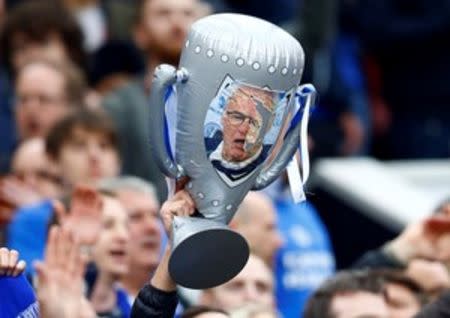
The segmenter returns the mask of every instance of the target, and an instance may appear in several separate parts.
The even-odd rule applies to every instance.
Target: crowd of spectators
[[[187,216],[195,213],[195,205],[188,192],[182,189],[169,197],[165,179],[153,159],[148,141],[150,120],[148,101],[153,71],[162,62],[177,66],[188,28],[197,19],[216,12],[234,12],[257,16],[279,25],[299,39],[306,53],[306,63],[302,81],[314,83],[321,97],[313,111],[310,125],[309,146],[313,161],[324,156],[346,157],[364,155],[387,159],[450,158],[450,41],[450,0],[300,0],[257,1],[250,0],[0,0],[0,248],[0,292],[0,317],[86,318],[95,317],[182,317],[289,318],[364,317],[393,318],[450,316],[450,199],[439,203],[426,219],[409,225],[392,240],[354,260],[353,266],[336,272],[333,241],[314,206],[309,201],[294,205],[289,193],[288,177],[284,174],[266,191],[248,193],[229,225],[247,239],[251,252],[248,263],[237,276],[224,284],[207,290],[189,290],[176,285],[168,271],[174,215]]]

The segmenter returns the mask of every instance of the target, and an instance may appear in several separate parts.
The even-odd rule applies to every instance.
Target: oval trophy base
[[[171,276],[177,284],[187,288],[196,289],[206,289],[214,287],[224,283],[236,276],[240,272],[247,262],[249,255],[249,248],[247,243],[241,235],[225,227],[223,228],[217,228],[204,230],[194,233],[181,241],[174,247],[169,262],[169,271]]]

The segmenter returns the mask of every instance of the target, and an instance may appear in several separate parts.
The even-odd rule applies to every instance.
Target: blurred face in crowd
[[[418,300],[412,291],[406,287],[396,283],[386,283],[386,301],[388,306],[389,314],[389,318],[408,318],[412,317],[420,310],[421,306]]]
[[[99,132],[85,130],[81,127],[75,127],[71,134],[71,138],[64,143],[57,159],[58,164],[65,181],[72,185],[79,183],[83,183],[94,184],[102,178],[113,177],[118,175],[120,166],[118,153],[109,140],[107,136]]]
[[[384,299],[383,295],[362,291],[356,292],[342,293],[334,296],[331,302],[331,310],[332,316],[338,318],[359,318],[363,317],[378,318],[389,318],[389,311]]]
[[[159,207],[157,201],[152,196],[148,194],[130,190],[122,190],[118,192],[117,196],[128,212],[129,219],[130,241],[128,249],[130,257],[130,267],[134,268],[136,267],[145,268],[150,272],[159,264],[161,244],[161,229],[158,214]]]
[[[57,198],[61,193],[62,180],[57,168],[48,158],[45,152],[45,147],[44,140],[40,138],[35,138],[23,142],[20,144],[13,157],[12,164],[12,172],[17,176],[29,187],[44,197],[49,198]]]
[[[144,6],[140,23],[136,31],[136,39],[139,46],[151,55],[163,61],[177,64],[189,27],[197,17],[198,0],[147,0]]]
[[[204,291],[202,298],[202,302],[206,305],[212,306],[226,310],[237,308],[249,303],[255,303],[271,307],[274,306],[273,285],[274,285],[272,273],[262,260],[256,256],[251,255],[246,265],[238,275],[228,282],[212,289]]]
[[[16,71],[31,59],[42,58],[48,59],[53,61],[62,62],[69,60],[68,55],[62,40],[56,33],[49,33],[45,40],[39,42],[30,40],[24,33],[17,33],[13,35],[12,42],[12,61],[13,67]]]
[[[54,124],[68,114],[71,108],[64,93],[65,89],[65,81],[64,76],[55,69],[45,64],[36,62],[28,65],[21,69],[16,82],[16,103],[15,107],[17,128],[19,136],[22,140],[34,137],[45,137]]]
[[[128,270],[128,258],[127,249],[129,241],[128,216],[122,204],[117,199],[109,197],[103,197],[102,229],[100,231],[98,239],[93,248],[93,258],[100,272],[110,275],[116,278],[126,274]]]
[[[283,240],[277,228],[277,215],[274,207],[271,201],[267,197],[260,193],[254,192],[249,192],[243,202],[242,208],[247,210],[242,212],[247,214],[247,216],[243,216],[242,222],[236,226],[236,230],[244,236],[249,244],[252,251],[257,255],[262,258],[267,265],[272,266],[275,254],[283,244]]]

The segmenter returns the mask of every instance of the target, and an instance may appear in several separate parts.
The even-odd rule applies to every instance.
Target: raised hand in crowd
[[[69,230],[54,225],[50,230],[44,261],[35,264],[38,277],[37,296],[39,303],[41,318],[87,318],[96,317],[95,313],[84,295],[84,281],[83,277],[85,268],[85,261],[82,256],[80,250],[80,243]]]
[[[404,264],[408,264],[412,260],[418,258],[441,261],[446,261],[450,260],[450,218],[446,216],[436,215],[419,222],[410,225],[396,238],[387,245],[386,248],[394,257]]]
[[[195,204],[188,192],[184,190],[180,190],[170,199],[165,202],[162,206],[160,212],[161,219],[162,219],[167,236],[171,239],[172,237],[172,224],[175,216],[189,216],[195,213]],[[166,247],[166,249],[162,260],[156,271],[150,283],[155,287],[167,291],[172,291],[176,289],[176,285],[168,273],[168,261],[170,256],[171,246],[170,240]]]
[[[0,249],[0,276],[12,276],[14,277],[20,275],[25,270],[26,264],[24,260],[19,260],[19,253],[15,250],[10,250],[4,247]]]
[[[195,213],[195,204],[188,192],[184,190],[179,190],[181,191],[176,192],[174,196],[163,204],[160,211],[160,215],[163,222],[166,233],[168,237],[172,238],[172,224],[174,216],[189,216]]]
[[[73,233],[74,233],[81,246],[91,246],[96,242],[101,229],[101,223],[103,203],[101,195],[93,188],[89,186],[79,185],[74,189],[71,201],[70,210],[68,213],[63,205],[60,201],[55,201],[54,208],[59,224]]]

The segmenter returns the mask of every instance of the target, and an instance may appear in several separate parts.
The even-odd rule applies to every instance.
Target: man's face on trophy
[[[228,103],[222,118],[223,132],[223,148],[222,155],[225,160],[235,162],[241,162],[253,156],[262,146],[262,140],[259,135],[263,122],[261,114],[257,111],[257,103],[261,103],[270,102],[270,96],[264,92],[248,87],[241,87],[236,90],[228,100]]]

